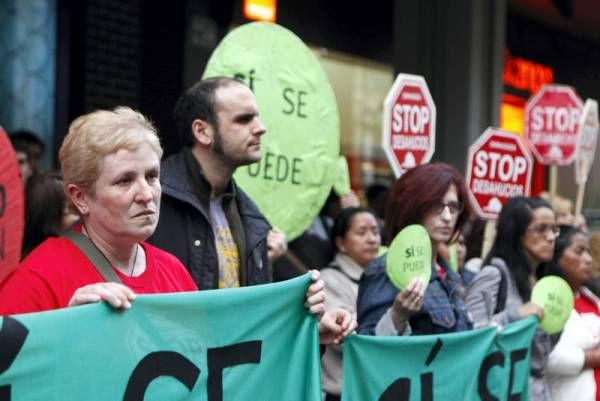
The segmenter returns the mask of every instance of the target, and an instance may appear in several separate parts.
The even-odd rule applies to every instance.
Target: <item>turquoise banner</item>
[[[534,317],[506,326],[499,335],[495,328],[491,328],[461,333],[433,336],[393,337],[353,336],[346,340],[343,347],[343,401],[452,401],[461,400],[468,401],[529,400],[528,384],[530,361],[530,348],[537,323]]]
[[[129,401],[202,400],[211,401],[234,400],[319,400],[321,396],[318,337],[316,322],[303,305],[310,278],[306,275],[283,283],[229,290],[204,291],[193,293],[139,296],[129,311],[114,311],[102,303],[49,312],[0,318],[0,401],[60,401],[83,400],[90,401],[125,400]]]

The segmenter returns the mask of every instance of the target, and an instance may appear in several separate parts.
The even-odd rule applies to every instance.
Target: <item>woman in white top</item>
[[[586,234],[577,228],[570,226],[562,226],[560,235],[556,241],[554,256],[552,262],[543,270],[542,275],[557,275],[563,277],[573,289],[575,297],[575,304],[558,342],[549,357],[546,368],[548,381],[553,401],[594,401],[599,399],[598,384],[600,373],[600,300],[582,284],[591,277],[592,258],[590,252],[589,240]]]
[[[337,252],[334,261],[327,267],[321,270],[321,277],[326,283],[325,291],[326,295],[325,305],[327,310],[331,308],[342,308],[356,315],[356,302],[359,280],[365,268],[377,255],[381,241],[380,233],[377,219],[373,211],[367,208],[357,207],[343,209],[335,221],[332,234]],[[327,347],[322,359],[323,389],[327,393],[326,400],[331,401],[341,400],[342,351],[340,346],[334,345]]]

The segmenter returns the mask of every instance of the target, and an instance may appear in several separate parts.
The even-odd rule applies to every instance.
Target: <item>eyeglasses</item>
[[[445,209],[447,207],[451,214],[456,215],[454,214],[459,214],[464,210],[464,206],[462,202],[450,202],[446,203],[440,202],[434,205],[431,209],[433,213],[437,214],[441,214]]]
[[[552,233],[553,236],[556,237],[560,234],[560,229],[559,227],[555,225],[545,224],[538,224],[527,228],[527,230],[539,235],[544,235],[548,233],[548,232]]]

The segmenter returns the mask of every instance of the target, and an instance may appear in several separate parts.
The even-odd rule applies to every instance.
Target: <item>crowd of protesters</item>
[[[444,163],[431,163],[413,168],[388,187],[378,184],[366,191],[371,208],[363,207],[355,193],[331,198],[307,231],[288,245],[284,234],[272,226],[232,177],[237,168],[261,160],[261,137],[268,131],[259,118],[256,100],[251,90],[238,80],[220,77],[200,81],[183,94],[174,109],[181,150],[161,162],[162,150],[154,125],[141,114],[127,107],[92,112],[73,120],[59,152],[61,172],[41,172],[39,161],[44,151],[43,143],[32,139],[31,133],[18,133],[10,137],[18,159],[26,196],[26,222],[22,263],[0,285],[0,315],[41,311],[103,301],[118,309],[131,308],[137,294],[190,291],[258,285],[299,275],[312,269],[312,284],[307,288],[305,305],[318,320],[322,343],[328,345],[322,356],[324,399],[340,400],[342,355],[340,342],[357,327],[360,334],[401,336],[452,333],[494,325],[499,326],[530,316],[543,317],[542,309],[530,301],[532,288],[538,278],[549,274],[563,276],[572,287],[576,305],[562,333],[550,336],[538,329],[533,340],[529,390],[532,401],[600,398],[600,300],[591,281],[594,261],[584,218],[572,215],[572,204],[560,199],[515,197],[505,204],[499,216],[491,249],[482,255],[482,222],[473,219],[463,178],[456,168]],[[418,277],[401,290],[393,286],[385,271],[386,253],[381,251],[402,229],[415,223],[424,226],[432,245],[431,277],[427,283]],[[458,243],[457,267],[451,268],[448,247]]]

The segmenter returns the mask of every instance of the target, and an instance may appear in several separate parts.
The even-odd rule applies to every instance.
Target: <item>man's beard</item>
[[[223,156],[224,154],[223,143],[220,131],[218,127],[215,127],[213,141],[213,151],[218,155]]]

